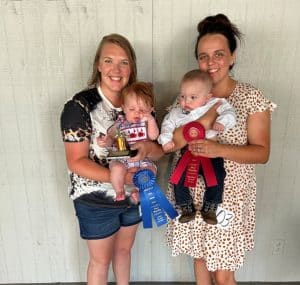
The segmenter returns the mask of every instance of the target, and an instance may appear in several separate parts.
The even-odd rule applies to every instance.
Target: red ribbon
[[[196,185],[200,166],[202,167],[204,179],[205,179],[207,187],[214,186],[218,184],[212,164],[210,159],[205,157],[199,156],[195,156],[187,149],[179,161],[170,178],[170,183],[177,185],[179,182],[181,176],[186,168],[187,168],[184,186],[189,187],[195,187]],[[183,129],[183,136],[188,142],[197,139],[205,139],[205,129],[200,123],[196,122],[192,122],[185,125]]]

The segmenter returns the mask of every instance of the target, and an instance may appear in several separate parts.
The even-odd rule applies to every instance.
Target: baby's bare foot
[[[119,192],[121,193],[117,193],[116,198],[116,199],[114,200],[119,201],[125,200],[125,192]]]

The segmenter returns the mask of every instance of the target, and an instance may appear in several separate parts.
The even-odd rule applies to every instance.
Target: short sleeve
[[[261,91],[257,89],[253,88],[251,92],[251,96],[249,96],[248,107],[249,108],[248,110],[249,114],[253,114],[258,112],[262,112],[268,109],[272,112],[274,111],[277,106],[276,104],[264,97]]]
[[[90,140],[92,131],[92,125],[90,116],[88,112],[79,104],[73,100],[71,100],[66,103],[62,112],[60,120],[61,128],[62,138],[64,142],[80,142],[86,140]]]

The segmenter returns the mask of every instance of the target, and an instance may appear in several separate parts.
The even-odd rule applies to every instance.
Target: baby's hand
[[[174,148],[175,145],[173,141],[171,141],[163,145],[162,146],[162,147],[165,153],[166,152],[167,152]]]
[[[224,125],[220,123],[216,122],[213,124],[213,125],[212,129],[219,132],[224,130]]]
[[[155,120],[151,113],[152,112],[145,112],[142,116],[141,121],[145,121],[145,122],[153,120]]]
[[[96,139],[98,146],[103,147],[108,147],[109,145],[109,140],[107,135],[100,135],[102,136],[98,136]]]

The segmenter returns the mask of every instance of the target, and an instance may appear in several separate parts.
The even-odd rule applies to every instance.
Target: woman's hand
[[[161,147],[157,142],[151,141],[147,141],[145,142],[138,142],[131,146],[131,150],[136,150],[138,151],[137,155],[127,160],[131,162],[142,160],[147,157],[150,159],[155,161],[161,158],[164,154],[164,153]]]
[[[131,150],[138,150],[137,155],[128,159],[129,162],[133,162],[145,159],[146,157],[154,161],[160,159],[164,154],[164,153],[161,146],[156,142],[152,141],[147,141],[143,142],[138,142],[131,146]],[[135,173],[139,168],[137,167],[133,167],[135,168],[129,168],[127,172],[125,180],[127,185],[132,185],[133,183],[132,179]]]
[[[201,139],[203,140],[196,140],[189,142],[188,148],[194,156],[201,156],[209,158],[221,157],[221,152],[222,146],[221,144],[213,140]]]

